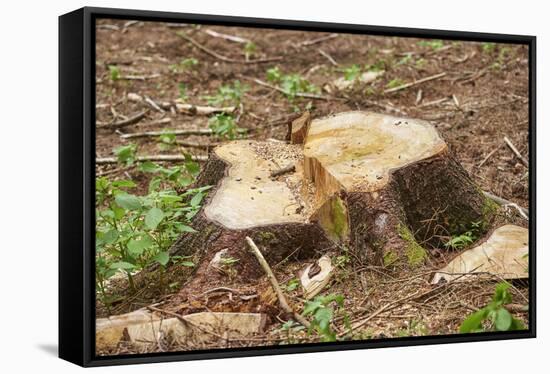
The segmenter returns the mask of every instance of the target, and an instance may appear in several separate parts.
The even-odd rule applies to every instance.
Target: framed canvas
[[[59,17],[59,266],[59,357],[83,366],[91,366],[525,338],[536,337],[535,301],[535,137],[536,37],[512,35],[98,8],[83,8]]]

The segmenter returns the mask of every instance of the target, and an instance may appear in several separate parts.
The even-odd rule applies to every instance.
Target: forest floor
[[[528,138],[529,89],[528,51],[527,46],[375,36],[212,26],[174,25],[101,19],[97,28],[96,67],[96,158],[114,157],[113,149],[131,143],[137,144],[137,155],[187,154],[208,156],[209,144],[219,141],[212,137],[193,135],[181,138],[189,144],[164,144],[158,137],[122,138],[121,134],[154,131],[208,128],[208,117],[154,107],[181,99],[190,104],[208,105],[208,97],[215,96],[221,86],[226,85],[241,93],[235,121],[250,139],[285,139],[288,121],[297,112],[309,110],[314,118],[345,111],[362,110],[423,119],[431,122],[448,144],[453,155],[483,190],[529,208],[528,169],[503,141],[506,136],[525,159],[529,159]],[[344,306],[333,321],[335,332],[345,332],[345,313],[353,323],[368,318],[352,339],[454,334],[467,315],[487,304],[494,293],[497,278],[433,286],[430,281],[434,273],[458,253],[433,249],[426,264],[414,269],[388,269],[358,264],[353,257],[339,253],[340,262],[328,293],[344,295]],[[247,346],[320,341],[318,336],[282,328],[284,321],[273,312],[266,334],[249,341],[225,341],[222,347]],[[276,66],[282,75],[294,74],[309,82],[312,94],[323,98],[290,98],[273,88],[267,72]],[[132,192],[138,195],[146,192],[151,177],[136,166],[98,165],[96,174],[113,179],[130,179],[138,184]],[[349,90],[340,91],[329,85],[336,79],[369,70],[384,70],[384,74],[369,84],[357,84]],[[185,309],[173,309],[182,314],[203,310],[215,310],[230,303],[231,295],[220,291]],[[135,297],[113,309],[118,314],[169,298],[170,291],[162,294]],[[273,268],[281,284],[288,284],[305,264],[289,262]],[[510,290],[515,303],[528,303],[528,284],[515,282]],[[145,110],[145,116],[136,123],[113,130],[109,125],[135,116]],[[287,295],[298,309],[303,304],[300,289],[288,287]],[[432,79],[393,92],[389,90],[424,78]],[[246,40],[230,41],[210,31],[235,36]],[[153,104],[131,100],[134,94],[152,100]],[[115,353],[135,352],[134,348],[120,345]],[[517,310],[514,316],[528,323],[526,313]],[[109,312],[98,302],[98,316],[104,316]],[[175,346],[166,350],[184,350],[190,347]],[[275,60],[267,62],[253,62],[257,59]],[[210,347],[221,347],[219,342]]]

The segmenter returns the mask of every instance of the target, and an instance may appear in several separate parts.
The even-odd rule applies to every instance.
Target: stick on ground
[[[258,248],[250,237],[247,236],[245,240],[252,252],[255,256],[266,274],[277,296],[280,305],[283,310],[288,313],[293,315],[296,320],[308,329],[310,327],[310,323],[302,316],[293,310],[288,303],[280,287],[278,282],[269,265]]]
[[[529,165],[528,160],[524,158],[511,141],[510,141],[505,135],[504,140],[507,145],[512,151],[520,160],[524,165],[524,166],[529,167]]]
[[[135,161],[152,161],[175,162],[183,162],[187,160],[186,156],[182,155],[147,155],[145,156],[137,156]],[[96,158],[96,164],[113,164],[118,162],[118,159],[115,157],[105,157],[103,158]],[[208,157],[200,155],[192,155],[191,158],[194,161],[207,161]]]
[[[446,72],[442,72],[442,73],[427,77],[408,83],[392,88],[391,88],[384,90],[384,93],[391,93],[399,91],[410,87],[419,84],[444,77],[447,73]]]
[[[167,134],[180,135],[196,135],[209,136],[213,134],[212,129],[184,129],[180,130],[167,131],[165,130],[157,131],[153,131],[133,133],[128,133],[120,135],[121,138],[125,139],[147,137],[154,137],[163,135]]]
[[[149,110],[144,110],[136,115],[129,118],[125,120],[120,121],[107,124],[103,124],[96,123],[96,126],[99,128],[117,129],[121,128],[138,123],[140,121],[148,114]]]

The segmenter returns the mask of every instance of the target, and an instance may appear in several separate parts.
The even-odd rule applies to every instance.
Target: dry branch
[[[309,46],[328,40],[338,37],[338,34],[332,33],[334,34],[331,34],[314,39],[310,40],[307,40],[299,44],[301,46]]]
[[[294,164],[290,164],[290,165],[274,171],[269,175],[273,178],[274,178],[287,173],[294,172],[295,170],[295,166]]]
[[[120,135],[121,138],[125,139],[147,137],[152,137],[164,135],[168,134],[179,135],[200,135],[209,136],[213,134],[212,129],[181,129],[183,130],[164,131],[166,130],[160,131],[151,131],[135,133],[129,133]]]
[[[331,64],[335,66],[337,66],[339,65],[329,54],[324,51],[320,49],[317,51],[323,56],[328,59]]]
[[[175,106],[178,111],[188,114],[194,114],[207,115],[221,113],[231,113],[237,110],[235,106],[222,107],[200,106],[191,104],[181,103],[175,103]]]
[[[187,161],[189,156],[179,155],[147,155],[145,156],[137,156],[135,161],[151,161],[174,162],[182,162]],[[118,162],[118,159],[115,157],[105,157],[103,158],[96,158],[96,164],[113,164]],[[208,157],[200,155],[193,155],[189,157],[194,161],[207,161]]]
[[[107,124],[101,124],[100,122],[96,122],[96,126],[99,128],[102,128],[117,129],[138,123],[140,121],[148,114],[149,110],[144,110],[136,115],[127,119],[121,121],[109,123]]]
[[[447,72],[443,72],[441,73],[427,77],[395,87],[384,90],[384,93],[391,93],[399,91],[419,84],[446,76]]]
[[[278,282],[269,265],[258,248],[250,237],[247,236],[245,239],[250,249],[257,259],[268,278],[277,296],[280,305],[283,310],[288,313],[293,315],[296,320],[308,329],[310,327],[310,323],[302,316],[293,310],[288,303],[280,287]]]
[[[248,39],[232,35],[221,33],[219,33],[215,31],[210,29],[205,29],[204,32],[209,35],[214,37],[219,38],[230,41],[243,44],[249,43],[251,41]]]
[[[513,202],[498,196],[486,191],[483,191],[484,195],[489,198],[496,202],[497,204],[502,205],[506,205],[511,206],[518,210],[522,216],[524,218],[528,220],[529,210],[526,208],[520,206]]]
[[[250,60],[244,60],[231,58],[220,54],[204,46],[185,34],[180,32],[176,34],[202,51],[210,55],[215,58],[225,62],[232,63],[253,64],[260,63],[264,63],[282,60],[282,57],[280,56],[269,58]]]
[[[524,158],[511,141],[510,141],[505,135],[504,140],[507,145],[512,151],[520,160],[524,165],[524,166],[529,167],[529,165],[528,160]]]

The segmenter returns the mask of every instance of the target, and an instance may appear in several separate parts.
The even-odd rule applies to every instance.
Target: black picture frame
[[[59,17],[59,357],[81,366],[99,366],[250,356],[343,350],[512,339],[536,337],[536,231],[536,36],[511,35],[347,24],[206,15],[137,10],[85,7]],[[99,18],[190,23],[335,32],[391,36],[448,39],[470,41],[523,44],[529,47],[529,194],[530,201],[529,218],[529,290],[530,302],[528,331],[502,332],[380,339],[369,341],[307,344],[249,348],[102,357],[95,356],[95,298],[94,265],[95,211],[94,207],[95,169],[95,20]]]

